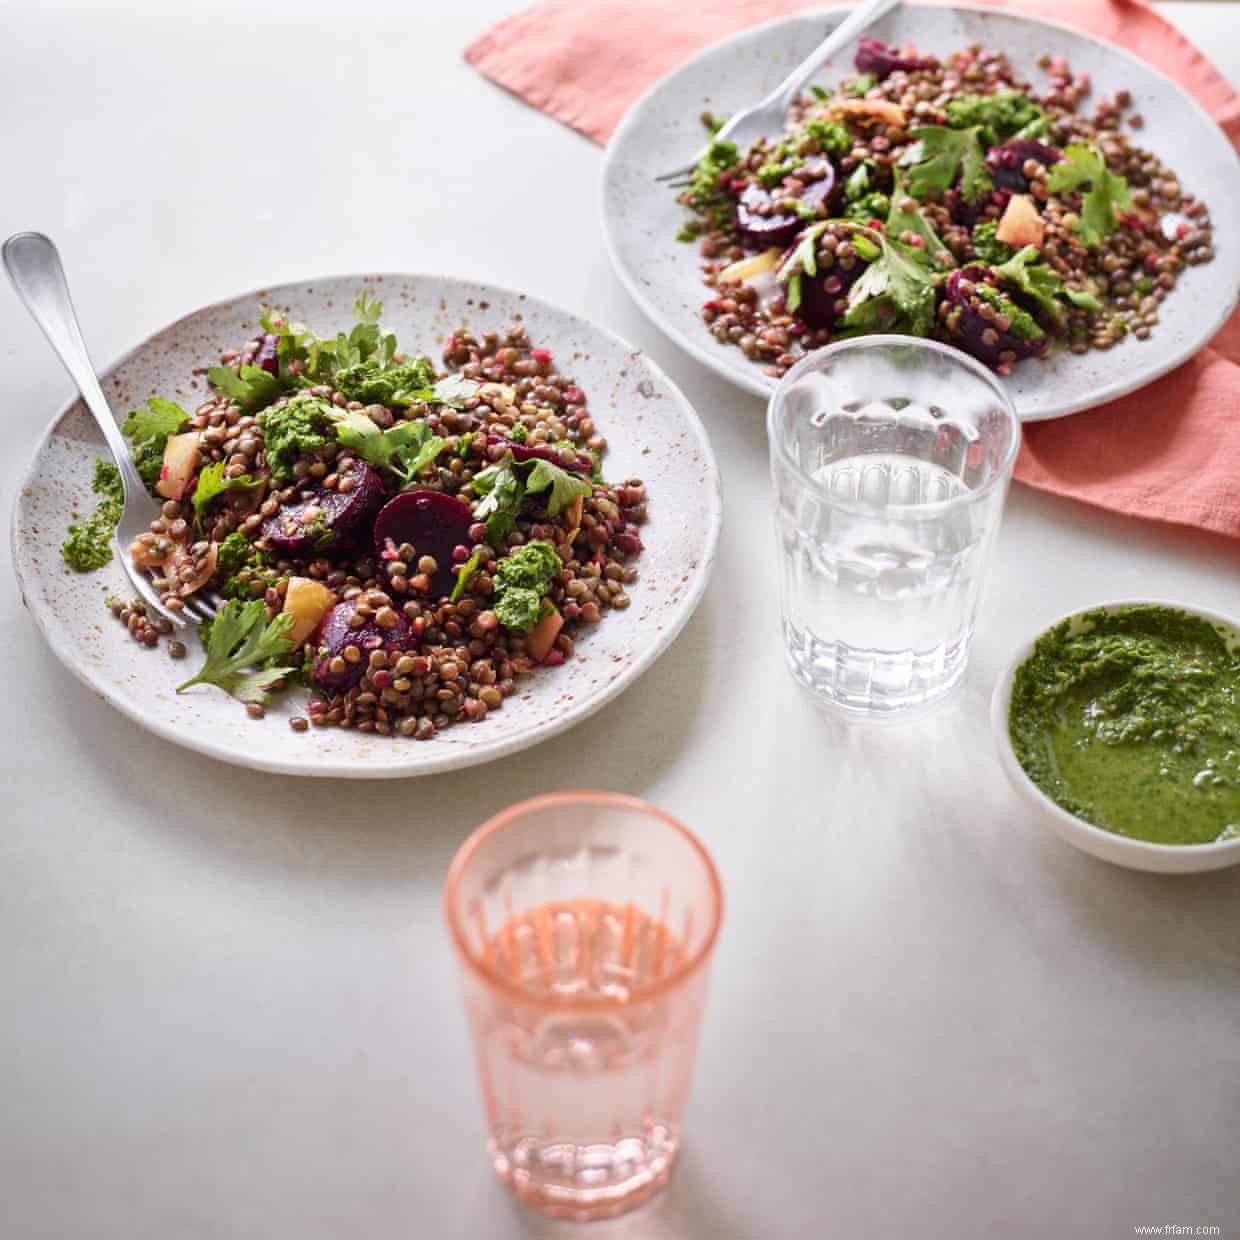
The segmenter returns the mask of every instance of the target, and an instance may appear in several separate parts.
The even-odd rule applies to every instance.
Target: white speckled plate
[[[261,721],[250,720],[240,705],[212,686],[199,686],[179,696],[173,688],[200,661],[197,636],[189,633],[190,657],[181,664],[135,643],[104,606],[109,593],[132,597],[126,576],[115,562],[97,573],[77,574],[66,568],[58,551],[75,504],[91,507],[90,482],[96,457],[106,451],[93,421],[77,401],[60,413],[39,448],[16,500],[12,529],[13,557],[24,601],[55,653],[82,681],[134,721],[177,744],[237,765],[298,775],[370,778],[431,774],[485,762],[528,747],[586,719],[640,676],[672,642],[699,602],[714,557],[721,518],[720,478],[706,433],[690,404],[658,367],[640,352],[596,325],[531,297],[486,285],[427,275],[339,276],[270,288],[196,311],[148,339],[106,371],[103,385],[118,415],[156,393],[192,406],[205,397],[203,382],[190,374],[253,335],[259,299],[289,309],[324,335],[350,325],[353,298],[365,286],[384,302],[384,321],[406,347],[437,356],[448,333],[463,323],[480,333],[522,317],[535,344],[552,349],[558,365],[581,385],[609,448],[603,467],[611,478],[641,477],[648,485],[650,516],[631,607],[582,632],[575,656],[560,668],[539,670],[508,703],[479,723],[454,726],[427,742],[371,736],[330,727],[294,734],[286,717],[304,707],[304,691],[293,691]]]
[[[1127,52],[1063,26],[990,9],[907,5],[875,24],[876,37],[941,55],[975,42],[1006,51],[1014,66],[1036,83],[1043,78],[1035,63],[1041,55],[1065,55],[1074,69],[1091,73],[1095,99],[1127,88],[1146,123],[1134,138],[1169,163],[1185,188],[1211,206],[1216,255],[1211,263],[1189,270],[1160,310],[1160,321],[1148,341],[1127,340],[1111,350],[1021,363],[1005,383],[1023,420],[1054,418],[1095,406],[1143,386],[1189,358],[1211,338],[1236,303],[1240,282],[1240,159],[1218,127],[1176,84]],[[697,247],[674,240],[686,213],[670,190],[652,180],[655,175],[684,164],[703,146],[702,110],[725,116],[761,98],[839,21],[846,10],[836,9],[787,16],[742,32],[708,48],[652,86],[630,110],[609,143],[602,181],[602,218],[607,244],[620,278],[648,316],[685,350],[729,381],[759,395],[768,395],[775,383],[737,349],[715,341],[699,316],[706,292],[701,282]],[[852,72],[853,47],[836,55],[818,75],[826,85]]]

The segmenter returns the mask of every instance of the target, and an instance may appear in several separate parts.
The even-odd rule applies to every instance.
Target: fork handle
[[[3,263],[17,292],[78,388],[84,402],[96,421],[120,469],[127,501],[145,494],[145,488],[133,464],[128,447],[100,385],[85,345],[74,309],[58,251],[50,238],[38,232],[20,232],[8,238],[2,248]]]
[[[761,106],[776,105],[786,112],[802,88],[827,59],[892,10],[901,4],[903,0],[866,0],[847,15],[785,78],[763,101]]]

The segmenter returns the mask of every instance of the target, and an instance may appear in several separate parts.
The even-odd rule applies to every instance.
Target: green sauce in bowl
[[[1051,800],[1086,822],[1124,836],[1166,845],[1202,844],[1240,837],[1240,635],[1188,612],[1155,605],[1133,605],[1112,612],[1096,610],[1070,618],[1044,634],[1014,675],[1008,720],[1013,751],[1028,776]]]

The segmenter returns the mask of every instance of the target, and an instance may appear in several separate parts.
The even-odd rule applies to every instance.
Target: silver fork
[[[9,237],[2,246],[3,262],[15,289],[75,383],[86,406],[98,424],[120,472],[124,495],[123,513],[112,541],[113,554],[126,572],[136,591],[152,610],[177,625],[200,624],[216,615],[218,599],[193,596],[183,599],[184,611],[177,612],[164,605],[150,579],[133,564],[127,549],[134,538],[147,531],[156,511],[151,508],[148,493],[135,467],[127,445],[99,383],[81,333],[57,249],[48,236],[35,232],[22,232]]]
[[[758,103],[735,114],[714,136],[714,141],[726,140],[734,142],[741,150],[745,150],[761,137],[770,137],[783,129],[788,111],[794,99],[812,76],[828,58],[900,4],[903,0],[866,0],[847,15],[785,78],[777,87]],[[709,147],[704,147],[694,161],[684,167],[655,177],[657,182],[672,182],[688,178]]]

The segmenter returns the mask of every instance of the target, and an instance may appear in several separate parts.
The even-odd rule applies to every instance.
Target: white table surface
[[[59,238],[94,356],[104,361],[183,312],[237,290],[322,272],[440,269],[526,289],[593,316],[648,350],[682,386],[707,421],[725,474],[725,529],[716,571],[698,615],[654,671],[585,727],[491,767],[419,782],[315,784],[229,769],[150,737],[83,689],[45,649],[0,565],[0,630],[10,705],[3,715],[0,864],[0,1236],[17,1238],[394,1237],[476,1240],[577,1233],[527,1216],[494,1184],[438,892],[450,856],[471,828],[505,803],[558,786],[598,786],[643,795],[692,823],[718,859],[729,899],[680,1170],[656,1205],[582,1235],[702,1240],[807,1240],[822,1237],[1129,1236],[1141,1224],[1211,1225],[1240,1236],[1240,872],[1174,879],[1128,873],[1081,856],[1031,823],[994,761],[985,708],[996,672],[1017,639],[1062,612],[1108,597],[1155,594],[1236,610],[1240,597],[1235,543],[1109,516],[1015,487],[966,685],[952,705],[918,724],[851,732],[819,715],[794,689],[779,655],[761,408],[676,352],[629,302],[608,267],[594,213],[600,151],[477,77],[459,57],[465,42],[515,6],[508,0],[459,5],[299,3],[4,3],[0,60],[1,234],[38,227]],[[29,450],[70,385],[8,288],[0,289],[0,390],[8,432],[0,471],[6,515]],[[1165,10],[1240,83],[1236,6],[1188,2]]]

